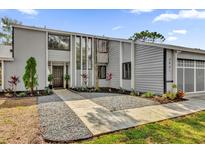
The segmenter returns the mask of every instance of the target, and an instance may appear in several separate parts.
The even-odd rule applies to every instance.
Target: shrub
[[[45,87],[45,91],[46,95],[49,95],[53,93],[52,91],[49,87]]]
[[[182,99],[185,95],[185,94],[182,90],[178,90],[177,93],[177,98]]]
[[[31,91],[31,95],[35,94],[34,93],[34,88],[38,85],[38,81],[37,78],[38,80],[36,69],[37,64],[35,59],[34,57],[30,57],[27,61],[26,63],[25,72],[23,78],[24,84],[26,88],[26,89],[30,89]]]
[[[149,98],[151,98],[155,95],[151,92],[147,92],[143,94],[142,97]]]
[[[18,77],[14,75],[12,76],[11,76],[9,81],[8,81],[11,87],[11,89],[14,93],[15,97],[16,95],[16,88],[18,83],[20,82],[19,77]]]
[[[176,95],[177,97],[176,93],[171,92],[167,92],[163,97],[167,98],[168,99],[172,100],[176,99]]]
[[[22,92],[17,95],[20,97],[24,97],[28,94],[26,92]]]

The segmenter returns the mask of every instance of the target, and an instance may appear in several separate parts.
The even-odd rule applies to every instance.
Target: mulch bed
[[[161,104],[173,103],[177,102],[186,101],[189,99],[181,98],[177,98],[173,100],[163,98],[159,96],[156,96],[152,98],[149,98],[154,101],[159,102]]]

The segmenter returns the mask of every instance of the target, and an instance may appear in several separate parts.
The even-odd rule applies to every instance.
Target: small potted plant
[[[48,77],[49,85],[49,89],[52,89],[53,87],[52,83],[53,79],[53,75],[51,74],[49,74]]]
[[[69,88],[69,84],[70,76],[69,74],[65,74],[64,78],[66,82],[66,88],[68,89]]]

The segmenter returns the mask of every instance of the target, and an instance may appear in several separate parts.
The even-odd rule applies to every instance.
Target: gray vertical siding
[[[162,94],[164,90],[164,86],[163,71],[163,49],[158,47],[154,47],[150,46],[142,45],[135,44],[135,87],[137,91],[145,92],[150,91],[158,94]]]
[[[129,62],[131,62],[131,43],[122,43],[122,63]],[[126,80],[122,79],[122,88],[127,90],[131,90],[131,78],[130,80]],[[122,66],[123,65],[119,66],[122,67]]]
[[[44,32],[29,30],[17,28],[15,28],[14,35],[14,61],[12,62],[5,62],[5,88],[9,88],[8,79],[9,81],[10,76],[15,75],[20,77],[20,82],[17,87],[17,90],[20,91],[25,90],[24,84],[22,79],[25,69],[26,62],[31,56],[36,58],[37,64],[38,83],[39,83],[38,89],[44,89],[46,85],[45,86],[47,78],[45,75],[46,69],[46,33]]]
[[[107,67],[107,72],[111,72],[112,74],[111,86],[114,88],[119,88],[120,86],[120,42],[114,41],[109,41],[109,63]]]
[[[75,55],[75,36],[72,36],[72,46],[71,44],[72,48],[72,51],[71,49],[72,55],[71,59],[72,57],[72,69],[71,67],[72,71],[72,77],[71,75],[72,79],[72,84],[74,88],[75,84],[75,70],[76,66]]]

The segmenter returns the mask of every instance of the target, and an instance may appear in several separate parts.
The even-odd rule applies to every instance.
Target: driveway
[[[57,140],[66,141],[81,139],[90,137],[102,134],[132,127],[148,123],[176,117],[181,116],[203,110],[205,110],[205,101],[200,99],[193,99],[179,103],[173,103],[160,105],[156,105],[153,101],[150,102],[146,99],[124,95],[115,94],[95,93],[74,93],[70,91],[66,90],[54,90],[55,94],[60,98],[62,105],[60,108],[56,104],[56,102],[46,106],[40,107],[41,116],[42,122],[42,126],[47,125],[47,133],[51,135],[51,139],[53,133]],[[45,110],[48,114],[43,113]],[[142,105],[136,105],[137,103]],[[145,107],[143,103],[147,105]],[[67,118],[62,118],[65,116]],[[38,104],[40,105],[44,103]],[[55,112],[51,111],[54,110]]]

